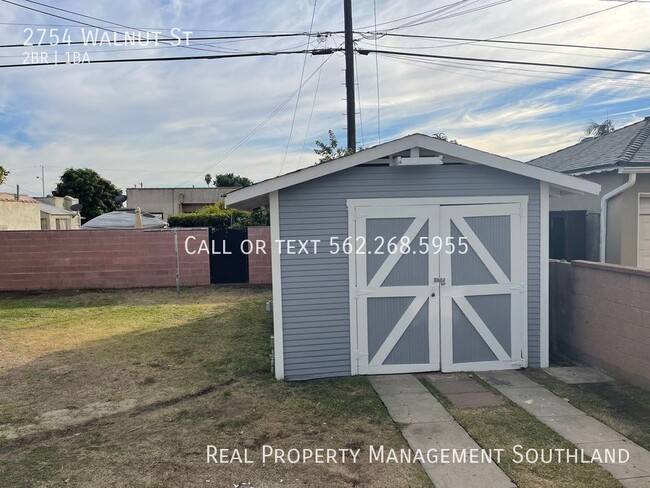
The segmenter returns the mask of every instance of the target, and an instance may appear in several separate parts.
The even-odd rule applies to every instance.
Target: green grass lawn
[[[530,369],[525,372],[530,378],[544,386],[560,397],[564,398],[576,407],[629,438],[646,449],[650,450],[650,392],[618,380],[602,383],[568,384],[561,381],[540,369]]]
[[[455,406],[430,383],[422,377],[421,382],[428,388],[478,444],[485,449],[505,449],[499,467],[521,488],[611,488],[623,486],[598,464],[586,464],[559,462],[555,461],[548,463],[517,463],[512,453],[513,446],[521,444],[523,453],[528,449],[542,450],[557,449],[575,449],[576,447],[532,415],[505,397],[503,405],[474,408],[461,408]],[[498,391],[492,388],[485,382],[478,380],[487,388],[497,395],[502,396]]]
[[[301,383],[276,382],[270,372],[270,349],[271,317],[263,308],[269,297],[269,290],[224,287],[185,289],[178,300],[172,290],[144,290],[16,295],[0,294],[0,487],[69,486],[95,487],[106,486],[233,486],[247,481],[255,486],[432,486],[419,464],[384,465],[367,463],[321,464],[214,465],[205,462],[207,444],[256,451],[265,443],[279,448],[352,447],[382,444],[399,449],[407,445],[366,379],[351,378]]]

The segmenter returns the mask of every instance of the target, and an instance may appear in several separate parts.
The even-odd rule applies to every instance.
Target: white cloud
[[[39,191],[37,164],[45,164],[47,185],[52,188],[63,167],[90,166],[110,178],[119,186],[178,184],[196,175],[195,184],[202,184],[202,171],[244,138],[297,88],[304,56],[296,55],[232,60],[0,69],[0,162],[12,171],[9,184],[21,183],[29,191]],[[418,131],[429,133],[443,131],[465,144],[524,160],[576,142],[586,121],[612,114],[618,126],[647,114],[650,98],[650,78],[591,72],[586,78],[568,70],[473,64],[440,60],[440,65],[380,58],[381,123],[383,140]],[[145,0],[138,2],[105,2],[81,4],[67,0],[57,6],[131,26],[168,29],[174,27],[196,31],[195,35],[223,35],[237,31],[306,31],[311,20],[312,0],[290,2],[177,0]],[[545,2],[518,0],[466,15],[399,31],[413,34],[479,37],[498,36],[610,7],[612,3],[583,0]],[[329,128],[344,136],[343,56],[336,53],[323,68],[311,124],[307,131],[316,85],[316,76],[302,90],[291,141],[283,172],[313,163],[313,140],[325,138]],[[511,39],[603,45],[648,49],[644,33],[650,20],[650,4],[628,5],[580,20],[516,36]],[[474,45],[420,49],[445,43],[384,37],[377,43],[401,50],[435,54],[606,66],[632,66],[648,71],[648,56],[569,49],[518,46]],[[257,180],[277,175],[283,160],[295,104],[292,99],[275,117],[210,172],[236,172]],[[357,57],[365,146],[377,143],[377,122],[375,60],[373,55]],[[302,38],[212,43],[199,49],[227,51],[299,48]],[[401,2],[377,2],[379,23],[432,9],[431,3],[412,0]],[[339,0],[318,1],[314,29],[326,31],[342,29],[342,6]],[[7,5],[0,6],[0,22],[65,23]],[[207,55],[201,50],[167,48],[158,50],[96,54],[102,56]],[[373,25],[372,0],[357,0],[354,5],[356,26]],[[0,37],[5,43],[22,42],[24,26],[0,25]],[[309,76],[325,58],[309,56],[304,75]],[[336,35],[325,44],[336,48],[343,40]],[[3,49],[3,55],[19,55],[20,51]],[[388,29],[406,21],[380,25]],[[363,47],[373,48],[374,42],[362,42]],[[305,152],[300,155],[307,130]]]

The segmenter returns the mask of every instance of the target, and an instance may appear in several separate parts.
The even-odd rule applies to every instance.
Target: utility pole
[[[346,63],[345,75],[347,114],[347,147],[352,152],[356,152],[356,119],[355,96],[354,56],[353,33],[352,4],[352,0],[344,0],[345,57]]]
[[[41,169],[41,176],[36,176],[37,179],[41,179],[42,185],[42,196],[45,197],[45,188],[44,169],[44,165],[40,165]]]

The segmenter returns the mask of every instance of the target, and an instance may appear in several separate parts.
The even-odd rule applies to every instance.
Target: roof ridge
[[[629,163],[636,154],[641,147],[646,141],[650,135],[650,118],[646,117],[644,120],[645,126],[634,136],[626,147],[623,151],[617,163]]]

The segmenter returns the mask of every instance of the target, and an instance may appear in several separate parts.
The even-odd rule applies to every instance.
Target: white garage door
[[[391,206],[355,205],[353,212],[353,242],[351,283],[353,326],[352,355],[353,371],[362,374],[377,374],[442,370],[448,371],[522,368],[526,321],[526,219],[520,203],[480,205],[399,204],[399,200],[392,201]]]

